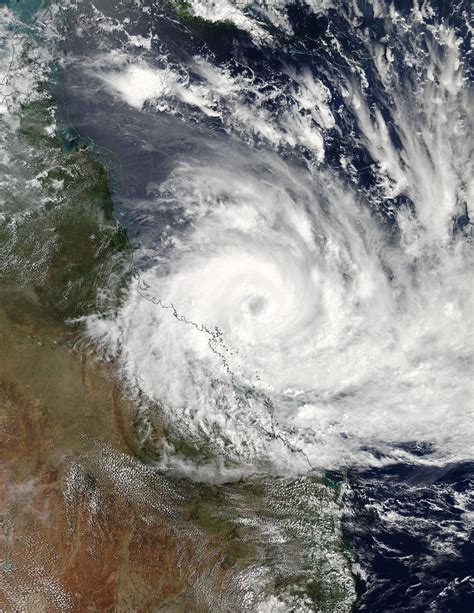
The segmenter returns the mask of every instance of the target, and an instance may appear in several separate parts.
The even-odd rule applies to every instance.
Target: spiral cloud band
[[[148,186],[158,210],[178,212],[180,223],[163,231],[155,248],[147,246],[147,263],[115,318],[90,318],[89,333],[117,351],[126,378],[162,407],[167,417],[228,461],[287,472],[350,464],[373,465],[400,460],[430,463],[472,458],[473,423],[470,411],[473,296],[469,279],[470,243],[464,229],[457,223],[472,202],[469,183],[472,167],[466,129],[470,99],[456,37],[448,27],[432,28],[428,51],[419,52],[406,33],[418,28],[426,16],[416,13],[408,20],[394,14],[390,28],[396,29],[411,69],[401,88],[393,61],[398,49],[363,39],[376,63],[377,77],[390,103],[391,126],[377,101],[369,103],[369,87],[362,68],[354,68],[355,77],[342,81],[337,92],[356,124],[359,135],[346,134],[369,152],[378,185],[372,191],[359,189],[359,173],[348,155],[340,158],[341,173],[324,166],[324,140],[336,124],[330,106],[332,94],[307,71],[285,66],[285,100],[270,87],[265,89],[249,70],[237,73],[207,57],[194,57],[186,76],[171,63],[158,67],[117,55],[113,70],[104,70],[101,79],[111,93],[138,112],[168,115],[203,126],[200,139],[207,139],[207,149],[178,160],[164,182]],[[376,208],[401,196],[406,200],[382,217]],[[206,129],[209,121],[220,121],[227,140]]]

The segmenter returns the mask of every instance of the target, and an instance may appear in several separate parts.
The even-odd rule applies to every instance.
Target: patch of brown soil
[[[133,405],[124,395],[106,367],[98,364],[84,352],[77,352],[58,342],[61,337],[50,330],[39,332],[33,321],[2,307],[0,311],[0,592],[0,611],[194,611],[207,610],[208,597],[201,590],[220,590],[225,575],[222,551],[219,544],[186,519],[179,488],[133,457],[126,442],[132,440]]]

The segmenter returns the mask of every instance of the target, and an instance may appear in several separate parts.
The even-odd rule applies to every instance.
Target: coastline
[[[31,314],[34,309],[22,289],[10,288],[10,300],[4,290],[0,313],[0,400],[2,408],[1,428],[6,450],[2,456],[0,479],[3,504],[0,511],[3,568],[0,577],[0,600],[7,610],[109,610],[117,607],[143,611],[157,605],[172,607],[172,611],[209,610],[216,606],[229,607],[235,582],[263,560],[263,544],[251,527],[239,526],[234,501],[250,503],[257,514],[270,512],[262,506],[270,493],[269,484],[240,482],[227,489],[168,478],[137,459],[132,449],[137,445],[133,423],[136,407],[118,383],[112,366],[96,360],[90,349],[72,347],[70,331],[57,325],[41,325]],[[326,602],[342,596],[336,581],[332,596],[326,586],[316,581],[310,586],[316,601]],[[298,484],[281,482],[277,496],[278,507]],[[319,483],[321,503],[333,504],[329,488]],[[284,547],[294,551],[298,544],[290,540]],[[208,592],[203,601],[202,589]]]
[[[46,130],[57,121],[54,100],[46,95],[21,107],[15,144],[24,154],[24,164],[18,164],[20,192],[13,194],[13,213],[4,220],[0,299],[1,428],[6,450],[1,459],[2,514],[1,535],[3,567],[0,576],[0,600],[7,610],[106,610],[115,608],[145,610],[157,606],[181,610],[234,610],[242,605],[242,589],[248,606],[281,606],[281,594],[295,604],[304,599],[309,607],[321,602],[331,610],[351,599],[351,580],[345,567],[340,568],[339,495],[316,478],[290,480],[267,475],[228,484],[199,484],[183,478],[171,478],[154,468],[153,448],[147,457],[140,446],[136,424],[137,406],[118,381],[114,365],[98,361],[91,348],[85,346],[77,329],[63,323],[102,311],[119,302],[128,268],[129,243],[122,228],[115,220],[106,167],[80,141],[61,142],[61,133]],[[195,452],[183,438],[176,453],[193,460]],[[292,499],[309,492],[308,504],[296,510]],[[336,556],[336,571],[324,557],[328,551]],[[15,206],[26,207],[17,216]]]

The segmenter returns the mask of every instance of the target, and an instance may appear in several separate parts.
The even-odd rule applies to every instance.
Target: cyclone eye
[[[264,297],[260,295],[253,295],[245,298],[241,306],[243,312],[251,316],[256,317],[265,309],[266,301]]]

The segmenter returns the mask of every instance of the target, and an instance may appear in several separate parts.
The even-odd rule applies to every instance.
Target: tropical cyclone
[[[339,467],[348,463],[366,465],[400,460],[442,462],[471,458],[472,421],[469,413],[472,289],[467,277],[471,252],[465,231],[455,226],[469,206],[469,146],[460,134],[470,107],[459,44],[453,28],[429,25],[433,14],[427,9],[404,18],[394,10],[384,18],[388,47],[355,30],[354,36],[375,59],[375,78],[390,104],[387,111],[381,101],[371,102],[368,77],[359,63],[354,69],[360,84],[353,77],[332,82],[333,94],[307,72],[284,64],[283,97],[274,93],[276,79],[264,86],[246,66],[239,76],[208,56],[193,56],[186,77],[179,76],[175,65],[162,54],[160,69],[116,54],[112,65],[93,60],[110,92],[140,113],[175,114],[171,101],[178,101],[180,121],[201,125],[199,139],[205,153],[180,158],[164,182],[147,186],[158,210],[180,217],[179,225],[168,226],[160,237],[160,247],[147,246],[148,265],[140,274],[139,292],[133,285],[115,320],[89,319],[89,333],[117,350],[127,379],[163,406],[167,415],[231,459],[291,472],[314,467]],[[337,92],[347,109],[337,111],[341,118],[351,113],[360,136],[346,135],[370,153],[377,184],[372,190],[360,190],[351,148],[339,159],[346,176],[324,164],[322,133],[327,140],[337,122],[331,104]],[[401,89],[396,54],[406,53],[410,70]],[[299,138],[310,108],[317,141]],[[388,221],[375,211],[381,202],[402,198],[403,205],[391,206]],[[432,38],[427,51],[417,49],[414,42],[420,29]],[[225,140],[207,128],[210,119],[218,121],[232,138]],[[144,78],[149,100],[137,103],[134,92]],[[422,460],[406,449],[411,442],[430,451]]]

